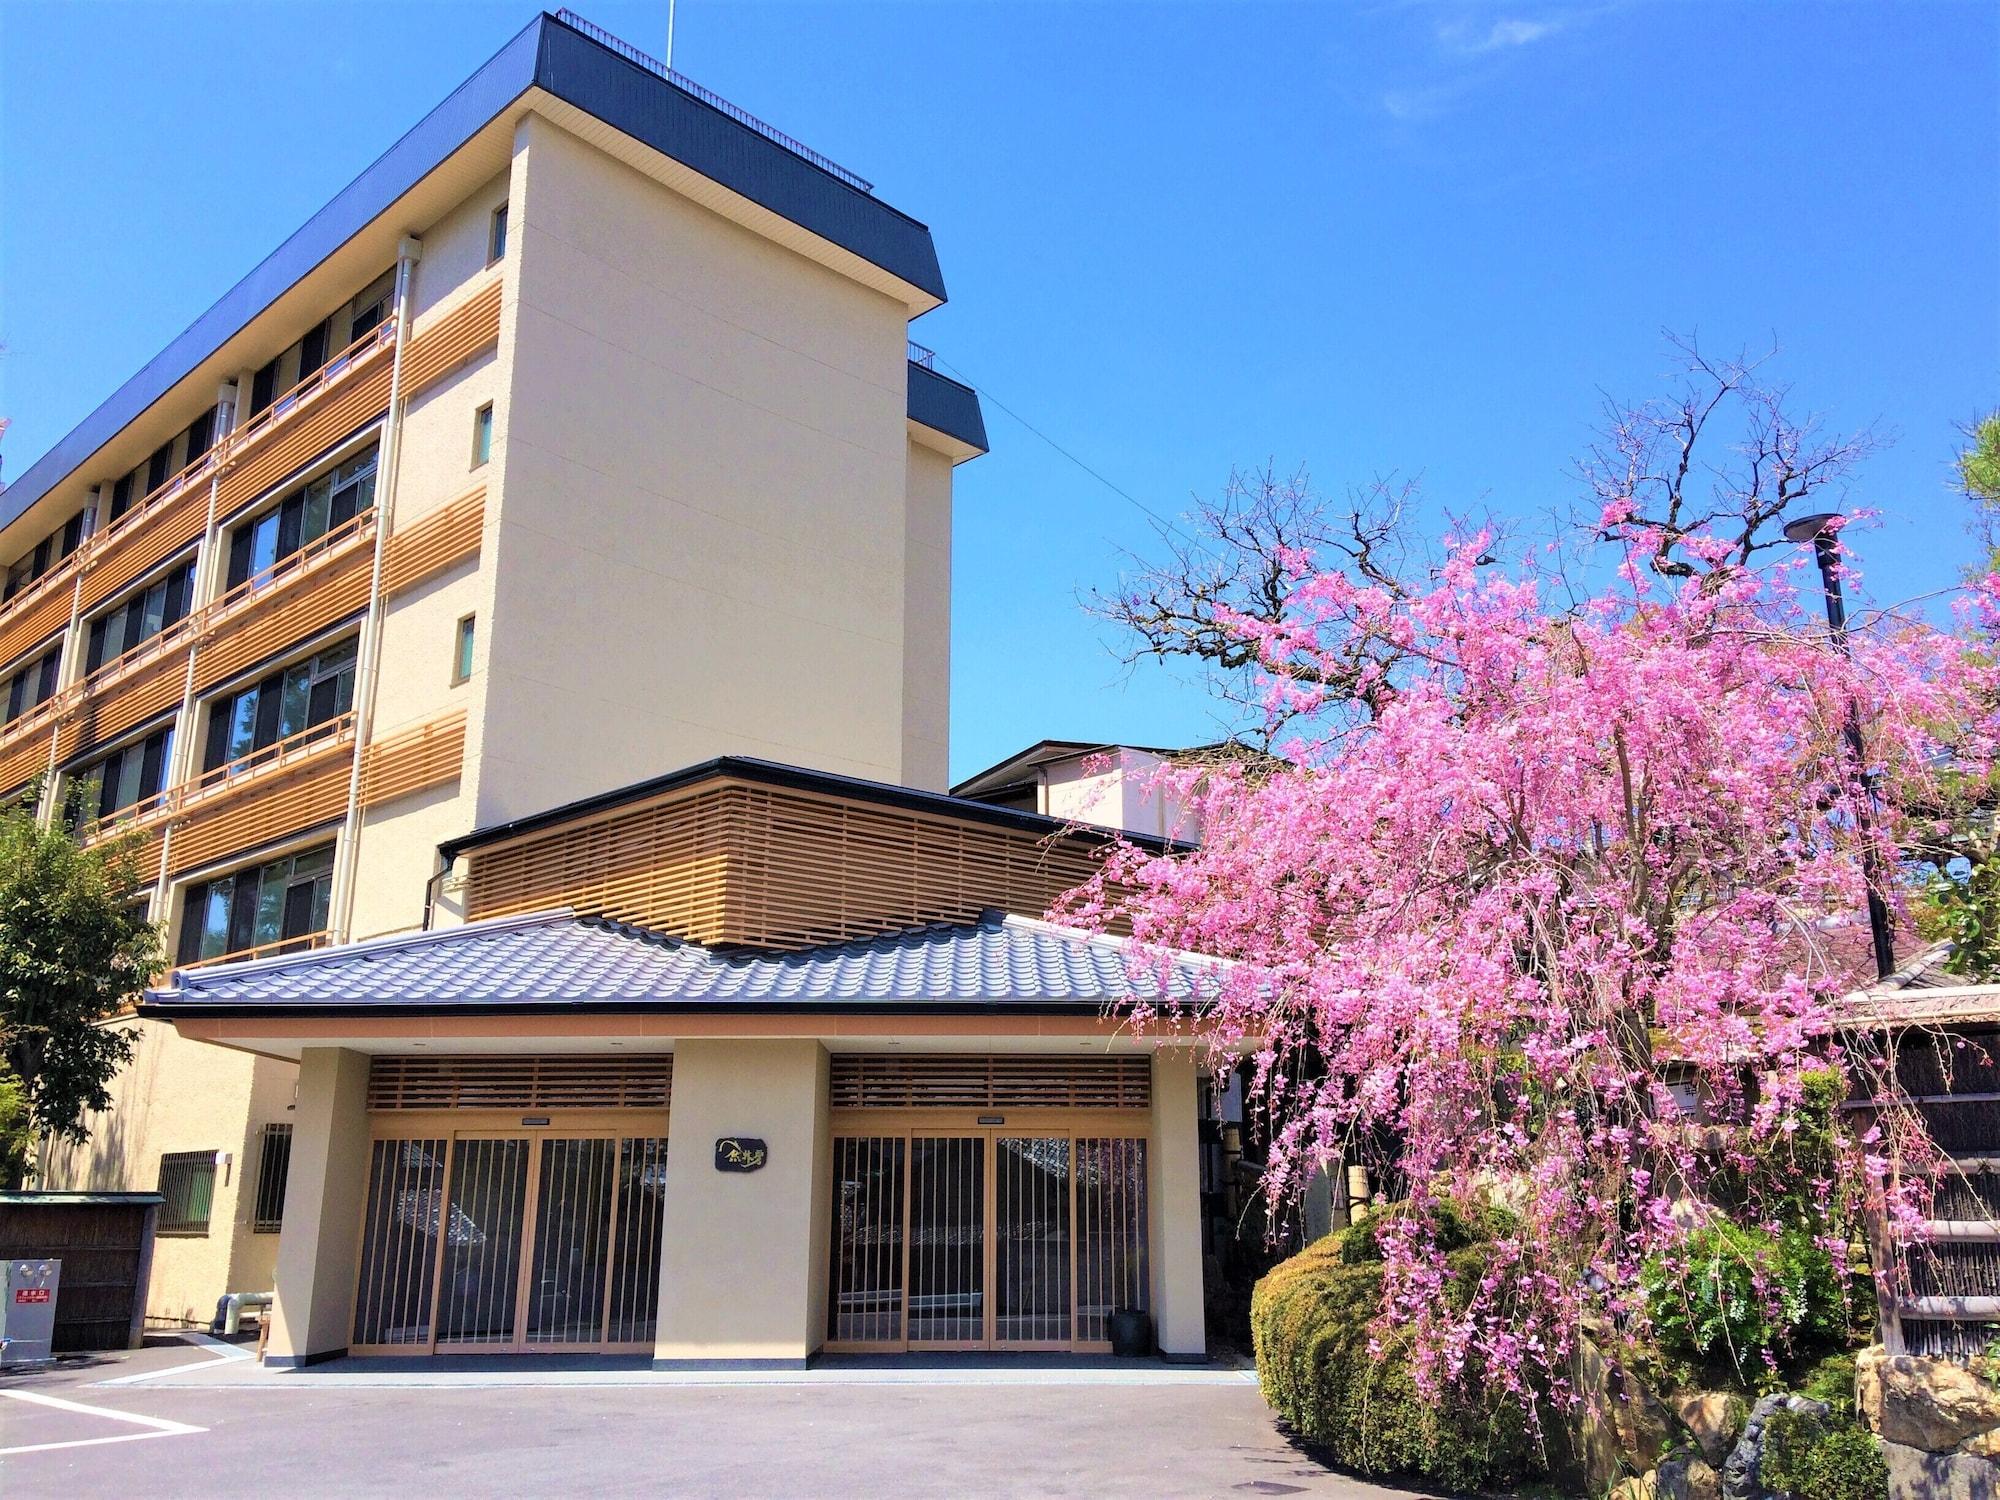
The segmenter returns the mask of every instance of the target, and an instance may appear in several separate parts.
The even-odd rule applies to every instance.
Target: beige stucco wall
[[[492,211],[507,200],[511,174],[501,172],[436,221],[420,230],[423,252],[412,290],[414,315],[418,323],[452,299],[463,285],[486,269]]]
[[[949,788],[948,759],[951,624],[952,464],[947,456],[912,441],[907,445],[903,630],[903,784],[942,792]]]
[[[717,216],[533,115],[518,133],[503,340],[511,338],[495,591],[477,797],[480,822],[515,816],[725,753],[746,753],[890,781],[902,779],[907,440],[904,307]]]
[[[828,1219],[826,1182],[832,1160],[827,1101],[828,1056],[816,1039],[684,1040],[676,1047],[656,1361],[666,1363],[738,1362],[802,1363],[824,1339]],[[760,1137],[769,1146],[769,1164],[754,1173],[725,1173],[714,1168],[713,1142],[724,1136]]]
[[[45,1149],[36,1186],[55,1190],[155,1190],[163,1154],[222,1151],[229,1161],[217,1167],[209,1230],[205,1236],[163,1236],[156,1245],[147,1305],[148,1321],[162,1324],[207,1326],[218,1298],[228,1292],[270,1290],[278,1236],[254,1233],[251,1226],[263,1125],[292,1119],[294,1068],[289,1064],[183,1039],[168,1024],[128,1021],[137,1041],[134,1058],[114,1081],[112,1107],[88,1118],[89,1142],[81,1147],[56,1142]]]
[[[1201,1232],[1198,1118],[1198,1072],[1193,1051],[1183,1048],[1163,1048],[1153,1054],[1151,1114],[1147,1189],[1150,1290],[1157,1343],[1163,1355],[1193,1358],[1205,1354],[1206,1346]]]
[[[366,1200],[369,1145],[366,1097],[368,1057],[345,1048],[306,1048],[300,1063],[297,1119],[275,1283],[277,1299],[267,1357],[283,1364],[345,1350],[350,1329],[361,1217]]]

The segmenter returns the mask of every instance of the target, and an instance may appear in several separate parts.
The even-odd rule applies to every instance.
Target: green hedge
[[[1275,1268],[1257,1284],[1252,1303],[1252,1328],[1260,1382],[1265,1399],[1300,1439],[1323,1448],[1335,1463],[1362,1474],[1419,1478],[1459,1490],[1508,1484],[1544,1473],[1523,1408],[1516,1402],[1456,1392],[1437,1403],[1420,1395],[1393,1330],[1383,1333],[1384,1351],[1370,1353],[1371,1326],[1379,1309],[1383,1274],[1374,1219],[1328,1237]],[[1475,1287],[1485,1269],[1485,1245],[1505,1221],[1492,1211],[1445,1209],[1440,1225],[1440,1243],[1447,1249],[1456,1287]]]

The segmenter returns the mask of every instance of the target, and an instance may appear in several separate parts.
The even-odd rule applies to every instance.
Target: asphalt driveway
[[[440,1382],[436,1377],[273,1375],[222,1352],[169,1343],[36,1375],[0,1377],[0,1491],[13,1500],[47,1497],[350,1495],[660,1495],[756,1497],[1177,1496],[1332,1496],[1355,1500],[1404,1494],[1333,1474],[1286,1443],[1247,1372],[948,1367],[932,1371],[848,1371],[723,1384],[604,1371],[547,1377],[514,1370]]]

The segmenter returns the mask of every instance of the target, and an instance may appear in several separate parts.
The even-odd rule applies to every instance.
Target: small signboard
[[[715,1146],[715,1169],[722,1172],[743,1173],[754,1172],[763,1168],[768,1161],[768,1149],[764,1140],[753,1138],[725,1137],[717,1139]]]

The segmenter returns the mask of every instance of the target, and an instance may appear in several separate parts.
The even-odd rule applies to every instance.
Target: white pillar
[[[1157,1342],[1162,1355],[1170,1360],[1200,1360],[1206,1357],[1203,1261],[1200,1215],[1200,1150],[1198,1136],[1198,1079],[1194,1055],[1190,1048],[1162,1048],[1153,1053],[1151,1123],[1148,1156],[1148,1199],[1151,1300]]]
[[[366,1104],[369,1057],[356,1051],[327,1047],[304,1048],[299,1069],[298,1096],[275,1281],[276,1303],[265,1363],[282,1368],[295,1368],[344,1354],[349,1340],[361,1218],[365,1205],[370,1148]]]
[[[831,1152],[827,1052],[813,1039],[735,1040],[680,1040],[675,1055],[655,1368],[802,1368],[825,1338]],[[761,1140],[766,1162],[756,1171],[732,1172],[716,1168],[716,1142],[724,1138]]]

